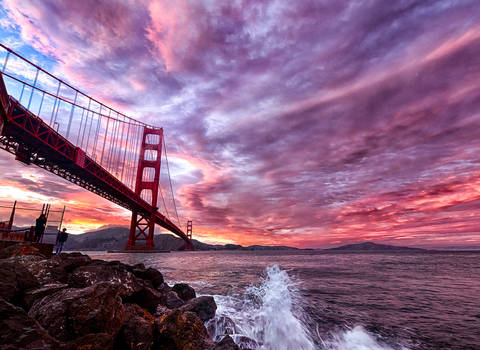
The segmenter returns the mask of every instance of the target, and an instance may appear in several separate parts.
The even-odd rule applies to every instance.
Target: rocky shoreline
[[[153,268],[147,268],[142,264],[132,266],[116,261],[108,262],[91,258],[80,253],[73,253],[47,258],[31,245],[21,243],[0,250],[0,272],[2,279],[0,286],[0,349],[71,349],[94,350],[99,349],[208,350],[240,350],[228,335],[215,344],[203,323],[215,317],[216,305],[213,297],[205,296],[197,297],[193,288],[183,283],[171,287],[166,284],[161,273]]]

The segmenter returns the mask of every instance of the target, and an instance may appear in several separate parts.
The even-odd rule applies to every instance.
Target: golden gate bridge
[[[0,43],[0,79],[0,148],[14,154],[17,160],[27,165],[32,164],[44,169],[131,211],[132,215],[129,238],[125,250],[154,250],[154,229],[157,224],[185,240],[185,250],[192,250],[192,223],[188,220],[186,233],[181,229],[172,186],[163,129],[134,119],[106,105],[67,83]],[[159,184],[163,154],[169,182],[166,189]],[[166,204],[164,192],[171,190],[173,206],[169,211]],[[158,207],[159,196],[162,201],[163,208]]]

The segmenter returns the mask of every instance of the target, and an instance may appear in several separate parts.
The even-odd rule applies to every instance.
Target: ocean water
[[[480,349],[480,252],[416,253],[325,253],[310,251],[288,251],[284,252],[262,251],[217,251],[213,252],[177,252],[165,254],[111,254],[96,252],[87,252],[93,258],[122,261],[129,264],[142,263],[160,270],[169,284],[182,281],[191,284],[200,295],[213,295],[218,307],[216,317],[205,324],[213,338],[218,339],[229,333],[239,345],[256,350],[349,350]]]

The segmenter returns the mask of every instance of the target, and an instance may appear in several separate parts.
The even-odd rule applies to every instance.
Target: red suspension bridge
[[[171,181],[163,129],[133,119],[91,97],[58,78],[0,43],[0,61],[3,57],[0,78],[0,148],[14,154],[18,160],[26,164],[33,164],[63,178],[131,211],[132,215],[129,239],[126,245],[126,250],[154,250],[154,229],[155,223],[185,240],[185,250],[191,250],[191,221],[187,226],[187,234],[181,229]],[[166,169],[167,185],[161,186],[161,170]],[[173,207],[168,210],[166,194],[170,190]],[[161,168],[163,155],[165,166]],[[158,204],[161,197],[161,210]]]

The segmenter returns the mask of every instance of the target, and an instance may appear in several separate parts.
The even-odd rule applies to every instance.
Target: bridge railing
[[[39,117],[73,144],[82,149],[99,164],[133,190],[135,186],[135,180],[141,140],[144,127],[155,128],[138,121],[102,103],[62,80],[0,43],[0,68],[9,95],[15,98],[20,104]]]

